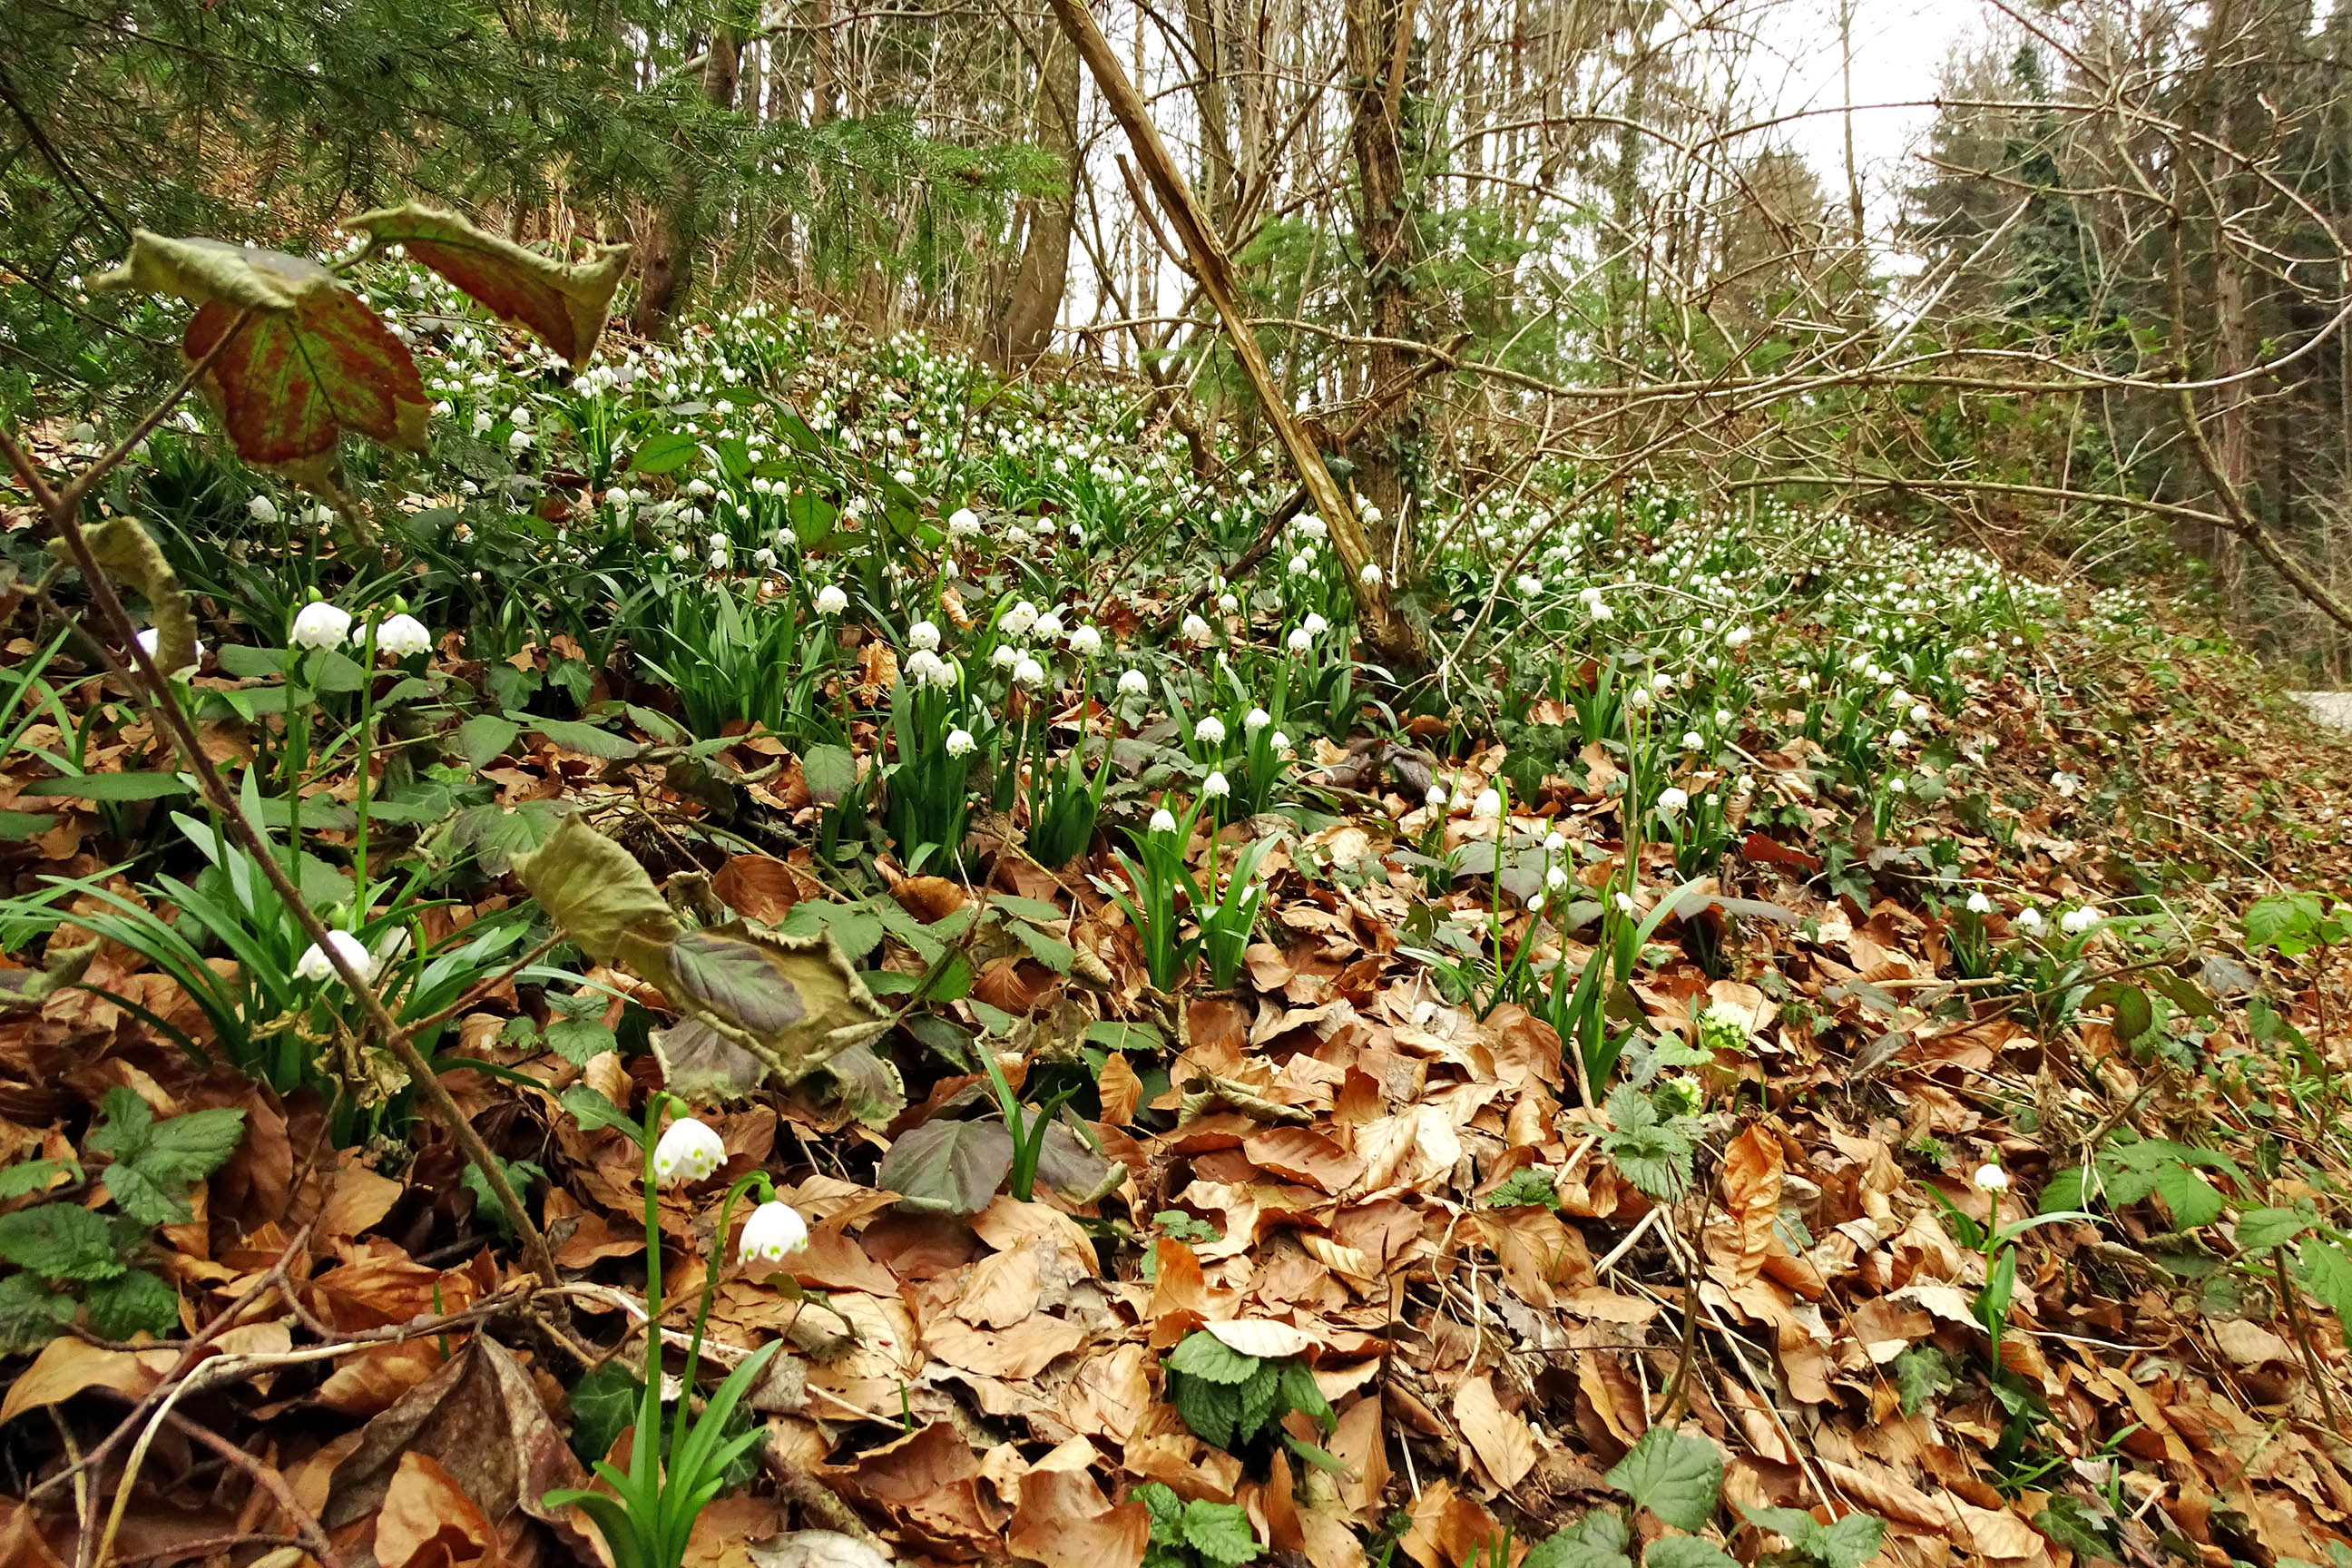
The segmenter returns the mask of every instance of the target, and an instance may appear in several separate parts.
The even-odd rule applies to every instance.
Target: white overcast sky
[[[1856,0],[1853,28],[1853,100],[1858,105],[1911,103],[1934,98],[1940,68],[1955,46],[1990,34],[2000,15],[1981,0]],[[1759,100],[1778,102],[1782,112],[1836,109],[1843,101],[1835,0],[1802,0],[1769,8],[1759,68],[1780,77],[1752,83]],[[1903,159],[1932,121],[1932,110],[1916,108],[1858,110],[1853,120],[1857,156],[1865,174],[1865,200],[1874,226],[1892,217],[1892,188],[1917,176],[1902,169]],[[1842,115],[1828,113],[1794,122],[1788,132],[1833,194],[1843,187]]]

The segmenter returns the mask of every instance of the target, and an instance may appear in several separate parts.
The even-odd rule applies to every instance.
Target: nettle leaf
[[[1602,1145],[1621,1172],[1645,1195],[1658,1202],[1674,1202],[1687,1193],[1694,1179],[1694,1149],[1688,1138],[1675,1126],[1661,1120],[1649,1096],[1632,1084],[1623,1084],[1611,1095],[1606,1107],[1612,1126],[1601,1131]]]
[[[1717,1508],[1726,1471],[1721,1452],[1711,1440],[1663,1426],[1652,1426],[1605,1478],[1609,1485],[1627,1494],[1636,1503],[1678,1529],[1695,1532],[1704,1527]]]
[[[1328,1433],[1337,1427],[1337,1416],[1314,1379],[1312,1371],[1302,1359],[1290,1358],[1282,1366],[1281,1403],[1284,1409],[1301,1412],[1311,1417],[1321,1430]]]
[[[110,1089],[100,1101],[105,1119],[90,1132],[89,1147],[113,1155],[102,1181],[125,1215],[149,1226],[187,1222],[193,1212],[186,1194],[190,1185],[216,1171],[232,1154],[243,1138],[245,1115],[241,1110],[220,1108],[190,1112],[158,1122],[144,1101],[127,1088]]]
[[[858,774],[856,756],[845,748],[826,743],[810,747],[802,758],[803,781],[813,801],[821,806],[833,806],[856,785]]]
[[[1165,1364],[1169,1370],[1219,1384],[1238,1385],[1247,1383],[1265,1363],[1259,1358],[1234,1351],[1205,1330],[1196,1330],[1186,1337],[1171,1354]]]
[[[1155,1542],[1167,1545],[1181,1544],[1181,1521],[1184,1506],[1182,1500],[1162,1482],[1148,1482],[1135,1489],[1130,1495],[1130,1500],[1143,1501],[1151,1518],[1150,1536]]]
[[[601,1018],[567,1016],[552,1019],[542,1033],[547,1045],[572,1064],[583,1067],[597,1056],[616,1048],[617,1042],[614,1032]]]
[[[1528,1166],[1515,1172],[1486,1196],[1488,1207],[1540,1206],[1555,1210],[1559,1206],[1556,1184],[1550,1174],[1539,1167]]]
[[[2314,1296],[2336,1314],[2347,1348],[2352,1348],[2352,1254],[2339,1242],[2313,1238],[2297,1248],[2305,1282]]]
[[[456,737],[459,750],[469,766],[479,770],[502,754],[520,733],[521,726],[513,721],[493,714],[480,714],[467,720],[457,727]]]
[[[1186,1504],[1181,1525],[1183,1543],[1196,1552],[1204,1563],[1226,1568],[1254,1560],[1261,1551],[1245,1510],[1241,1506],[1194,1500]]]
[[[1177,1374],[1167,1379],[1166,1396],[1194,1436],[1216,1447],[1229,1451],[1235,1446],[1238,1411],[1238,1388]]]
[[[1281,1368],[1274,1362],[1261,1362],[1254,1374],[1238,1387],[1234,1427],[1241,1440],[1247,1441],[1256,1436],[1276,1413],[1282,1384]]]
[[[143,1331],[163,1339],[182,1327],[177,1294],[170,1283],[155,1274],[140,1268],[90,1285],[87,1296],[91,1331],[103,1338],[124,1342]]]
[[[1633,1538],[1625,1521],[1613,1511],[1596,1509],[1573,1524],[1531,1548],[1519,1568],[1632,1568],[1630,1552]]]
[[[604,1128],[616,1128],[629,1134],[634,1141],[642,1141],[643,1128],[600,1091],[584,1084],[576,1084],[563,1091],[560,1101],[583,1130],[592,1131]]]
[[[1749,1509],[1741,1504],[1741,1511],[1751,1524],[1788,1540],[1796,1552],[1821,1568],[1859,1568],[1877,1552],[1885,1530],[1883,1521],[1868,1514],[1852,1513],[1825,1527],[1803,1510],[1786,1508]]]
[[[378,245],[404,245],[410,257],[440,275],[499,319],[531,331],[578,371],[589,362],[606,321],[611,300],[627,267],[631,248],[625,245],[597,246],[590,260],[576,264],[556,260],[477,227],[462,216],[412,202],[397,208],[369,212],[352,219],[350,226],[366,231]]]
[[[126,1268],[118,1256],[111,1229],[102,1216],[71,1204],[52,1203],[0,1215],[0,1257],[34,1274],[48,1279],[100,1280],[121,1275]]]
[[[940,1118],[901,1134],[882,1160],[876,1175],[876,1185],[899,1194],[906,1206],[918,1210],[959,1215],[976,1214],[988,1205],[1011,1171],[1013,1151],[1011,1131],[1000,1120],[961,1121]]]
[[[2265,1207],[2243,1211],[2237,1223],[2234,1239],[2239,1252],[2250,1254],[2264,1252],[2284,1244],[2316,1225],[2315,1212],[2298,1207]]]
[[[81,1167],[70,1160],[40,1158],[21,1163],[0,1171],[0,1200],[13,1199],[46,1190],[62,1174],[79,1180]]]
[[[1818,1559],[1828,1568],[1859,1568],[1878,1553],[1885,1526],[1881,1520],[1868,1514],[1855,1513],[1844,1516],[1822,1531]]]
[[[0,1353],[26,1353],[40,1348],[73,1321],[78,1305],[70,1295],[51,1290],[36,1273],[22,1271],[0,1279]]]
[[[1949,1356],[1934,1345],[1913,1345],[1898,1354],[1888,1367],[1899,1394],[1902,1412],[1907,1416],[1916,1414],[1955,1385],[1955,1370]]]
[[[2221,1217],[2224,1205],[2222,1195],[2210,1182],[2182,1163],[2168,1163],[2159,1168],[2155,1174],[2155,1191],[2165,1202],[2178,1228],[2188,1229],[2210,1224]]]
[[[1650,1542],[1643,1553],[1643,1568],[1738,1568],[1737,1562],[1713,1543],[1695,1536],[1661,1537]]]
[[[279,468],[306,482],[324,485],[332,475],[340,437],[345,428],[408,450],[425,451],[430,403],[410,353],[365,304],[320,263],[300,258],[202,238],[168,238],[138,229],[125,267],[96,279],[93,287],[172,293],[199,307],[184,334],[183,353],[192,365],[219,348],[243,316],[247,320],[204,375],[200,387],[218,411],[237,454],[247,462]]]
[[[686,464],[699,451],[699,443],[695,437],[685,432],[670,431],[651,436],[637,447],[632,468],[637,472],[652,476],[667,474]]]

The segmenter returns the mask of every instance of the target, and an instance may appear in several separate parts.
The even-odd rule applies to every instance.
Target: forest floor
[[[2345,1142],[2352,740],[2315,728],[2257,668],[2149,617],[2128,634],[2055,623],[2000,666],[1954,678],[1903,815],[1864,805],[1770,712],[1721,724],[1722,764],[1685,760],[1668,819],[1739,782],[1727,854],[1675,895],[1675,844],[1633,842],[1632,978],[1607,1007],[1633,1041],[1613,1090],[1510,978],[1508,955],[1542,950],[1572,982],[1602,906],[1539,920],[1554,840],[1591,847],[1568,896],[1619,886],[1625,775],[1592,745],[1490,808],[1472,799],[1511,776],[1511,749],[1442,721],[1300,747],[1301,794],[1338,811],[1242,816],[1176,847],[1198,865],[1265,843],[1266,900],[1232,985],[1154,987],[1103,853],[1041,866],[1011,814],[977,818],[957,879],[871,860],[878,886],[851,900],[824,865],[843,791],[772,739],[719,736],[724,788],[696,773],[612,666],[590,672],[608,728],[511,711],[506,731],[450,727],[499,809],[550,801],[629,844],[688,923],[831,931],[896,1011],[878,1113],[857,1083],[710,1090],[724,1053],[627,1032],[672,1010],[642,974],[593,966],[594,1009],[523,973],[467,994],[441,1079],[530,1196],[562,1283],[537,1280],[454,1145],[427,1121],[338,1146],[321,1100],[195,1065],[158,1026],[202,1026],[184,988],[110,936],[68,984],[0,1016],[0,1154],[9,1334],[45,1312],[0,1405],[0,1564],[268,1561],[406,1568],[597,1561],[589,1516],[547,1497],[628,1453],[646,1300],[644,1146],[594,1108],[635,1114],[659,1084],[704,1083],[722,1161],[709,1179],[659,1193],[672,1394],[781,1344],[743,1400],[751,1447],[683,1548],[698,1566],[1029,1561],[1053,1568],[1232,1568],[1256,1558],[1320,1568],[1758,1564],[2352,1563],[2352,1147]],[[174,1331],[100,1333],[102,1279],[25,1261],[155,1171],[156,1128],[234,1108],[242,1130],[152,1238]],[[27,826],[8,853],[20,896],[47,875],[101,877],[121,801],[48,779],[65,722],[20,732],[0,802]],[[1001,1190],[999,1100],[1084,1081],[1027,1202]],[[761,1171],[812,1232],[775,1269],[735,1265],[725,1183]],[[838,684],[862,690],[847,749],[878,774],[900,658],[869,640]],[[9,906],[12,989],[96,931]],[[1174,607],[1158,590],[1085,601],[1128,643]],[[156,743],[139,721],[100,731],[89,772],[131,771]],[[407,667],[414,679],[492,687],[454,637]],[[525,900],[501,868],[445,925],[493,921]],[[536,683],[579,652],[549,638],[505,660]],[[688,1313],[712,1253],[726,1258],[701,1345]],[[224,759],[251,755],[252,712],[207,727]],[[1060,730],[1108,723],[1082,668]],[[958,961],[971,984],[927,1012],[912,1005]],[[260,660],[194,689],[250,699]],[[1130,823],[1176,792],[1120,782]],[[1959,756],[1967,787],[1923,793]]]

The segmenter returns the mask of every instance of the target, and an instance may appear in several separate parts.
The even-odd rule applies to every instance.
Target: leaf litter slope
[[[713,1113],[733,1173],[764,1166],[814,1231],[776,1279],[730,1274],[716,1297],[707,1380],[774,1337],[790,1352],[750,1403],[771,1430],[762,1465],[698,1521],[690,1562],[768,1562],[751,1543],[813,1526],[942,1563],[1015,1556],[1057,1568],[1296,1552],[1320,1568],[1395,1558],[1454,1568],[1514,1531],[1513,1555],[1609,1500],[1648,1432],[1678,1426],[1721,1449],[1721,1509],[1655,1516],[1746,1557],[1799,1535],[1742,1522],[1769,1508],[1838,1518],[1874,1515],[1891,1561],[2331,1560],[2352,1512],[2344,1343],[2316,1229],[2346,1223],[2330,1074],[2347,1067],[2341,972],[2247,931],[2260,900],[2345,885],[2346,752],[2276,715],[2254,674],[2226,656],[2055,633],[2030,669],[1973,681],[1953,728],[1983,737],[1981,808],[1943,804],[1891,843],[1813,801],[1799,754],[1755,759],[1791,815],[1746,837],[1708,898],[1746,900],[1661,923],[1626,999],[1651,1035],[1691,1050],[1704,1112],[1638,1151],[1626,1115],[1591,1110],[1552,1027],[1507,1002],[1479,1016],[1408,952],[1416,875],[1318,876],[1437,837],[1457,849],[1498,826],[1423,803],[1427,768],[1408,751],[1321,757],[1360,809],[1273,852],[1267,912],[1232,991],[1159,1005],[1109,900],[1003,845],[971,885],[902,876],[869,951],[881,972],[927,972],[920,932],[988,896],[1048,904],[1058,918],[980,967],[971,995],[1004,1017],[1007,1078],[1058,1053],[1097,1062],[1100,1113],[1086,1130],[1117,1186],[1092,1203],[1013,1200],[980,1173],[911,1208],[877,1181],[888,1149],[988,1092],[970,1060],[877,1126],[817,1095],[765,1091]],[[342,1553],[388,1563],[561,1559],[593,1550],[581,1519],[541,1503],[623,1436],[589,1368],[641,1318],[636,1148],[564,1110],[582,1086],[625,1108],[659,1069],[652,1055],[566,1053],[510,1025],[530,998],[509,991],[459,1022],[463,1052],[503,1068],[449,1075],[468,1114],[546,1173],[542,1215],[572,1286],[550,1302],[477,1222],[452,1150],[430,1135],[399,1157],[331,1148],[317,1109],[193,1069],[112,994],[168,1017],[186,1001],[125,952],[100,948],[89,978],[0,1018],[7,1159],[137,1163],[135,1152],[70,1136],[111,1093],[163,1118],[241,1111],[242,1139],[155,1234],[184,1331],[155,1344],[55,1337],[11,1383],[6,1414],[120,1411],[209,1366],[198,1425],[234,1437],[251,1485],[206,1481],[187,1438],[145,1460],[116,1552],[158,1555],[235,1537],[305,1542],[298,1510]],[[1903,891],[1937,872],[1931,840],[2011,908],[2158,903],[2166,919],[2089,931],[2082,967],[2021,998],[1958,983],[1955,921]],[[1987,1271],[1938,1200],[1981,1215],[1984,1164],[2008,1172],[2003,1223],[2087,1165],[2098,1219],[2037,1229],[2022,1247],[1994,1386],[1973,1305]],[[1168,1358],[1204,1331],[1234,1357],[1279,1361],[1310,1379],[1272,1426],[1213,1447],[1169,1398]],[[541,733],[499,763],[504,792],[603,809],[622,795],[693,819],[660,767],[582,754]],[[718,865],[707,896],[762,925],[824,894],[805,859],[742,854]],[[1500,830],[1613,843],[1607,781],[1588,766]],[[674,1279],[696,1278],[716,1219],[719,1182],[662,1195],[657,1215]],[[28,1560],[72,1552],[68,1489],[51,1488],[5,1526]],[[769,797],[805,821],[818,810],[796,758],[779,758]],[[1485,922],[1491,879],[1468,878],[1444,898]],[[88,830],[34,841],[68,866]],[[1507,953],[1528,931],[1516,897],[1501,911]],[[635,977],[599,971],[619,994],[659,1004]],[[1472,759],[1474,784],[1509,763],[1493,748]],[[1709,1010],[1745,1038],[1708,1045]],[[1659,845],[1643,882],[1677,880]],[[1879,873],[1832,887],[1835,863]]]

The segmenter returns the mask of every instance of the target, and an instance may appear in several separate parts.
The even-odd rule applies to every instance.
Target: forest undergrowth
[[[1954,1563],[2352,1563],[2352,1156],[2346,1144],[2348,747],[2286,706],[2264,672],[2158,600],[2029,580],[1948,543],[1770,503],[1723,513],[1656,491],[1555,511],[1574,476],[1428,502],[1423,577],[1392,586],[1447,658],[1433,676],[1360,662],[1349,578],[1286,475],[1239,451],[1194,453],[1139,388],[1079,377],[1003,382],[960,356],[782,309],[703,317],[667,347],[598,338],[613,283],[404,211],[371,230],[412,255],[278,265],[142,244],[124,281],[197,304],[187,343],[221,416],[63,416],[22,434],[0,691],[0,1562],[367,1564],[958,1563],[1580,1568]],[[49,501],[116,447],[68,540]],[[427,266],[538,335],[503,333]]]

